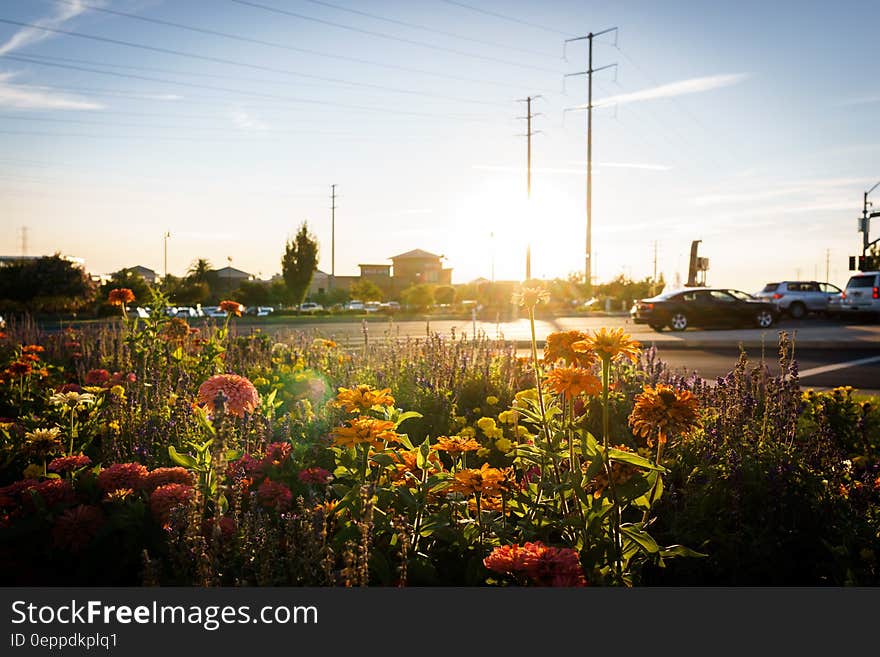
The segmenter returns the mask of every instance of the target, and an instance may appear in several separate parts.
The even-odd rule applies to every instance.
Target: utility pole
[[[825,281],[826,283],[830,281],[829,275],[830,259],[830,248],[826,248],[825,271]]]
[[[880,211],[869,213],[868,209],[872,205],[868,200],[869,194],[875,190],[880,185],[880,181],[870,189],[863,193],[863,213],[860,230],[863,234],[863,256],[867,256],[867,251],[874,242],[869,242],[870,219],[876,217],[880,217]]]
[[[658,253],[658,243],[656,239],[653,243],[653,276],[652,280],[655,284],[657,281],[657,275]]]
[[[531,136],[541,131],[533,132],[531,126],[532,118],[541,114],[533,114],[531,110],[531,104],[532,100],[542,97],[538,96],[528,96],[518,102],[526,102],[527,112],[525,117],[517,117],[527,121],[527,130],[526,134],[527,142],[527,208],[531,208]],[[531,280],[531,250],[530,241],[527,243],[526,256],[525,280]],[[527,215],[527,220],[531,219],[530,211]]]
[[[22,226],[20,230],[21,232],[21,256],[28,256],[28,226]]]
[[[617,65],[611,64],[593,69],[593,38],[618,30],[617,26],[597,32],[590,32],[588,35],[564,40],[564,44],[585,39],[588,41],[588,66],[586,71],[569,74],[565,76],[586,75],[588,80],[588,96],[586,108],[587,114],[587,151],[586,210],[585,274],[586,292],[588,296],[592,294],[592,184],[592,110],[593,106],[592,97],[592,77],[594,73]]]
[[[166,231],[163,236],[164,242],[164,267],[163,284],[166,282],[168,274],[167,259],[167,247],[168,239],[171,235],[170,232]]]
[[[335,286],[335,220],[336,198],[335,190],[336,184],[332,184],[331,187],[331,274],[328,289],[333,289]]]

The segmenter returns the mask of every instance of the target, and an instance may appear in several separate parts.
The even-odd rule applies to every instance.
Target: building
[[[395,287],[400,288],[422,283],[439,284],[451,284],[451,268],[444,268],[441,262],[446,256],[433,254],[420,249],[416,249],[390,258],[393,264],[393,276]]]
[[[228,266],[216,270],[212,270],[213,274],[216,278],[218,290],[222,292],[230,292],[237,289],[242,282],[255,280],[255,276],[247,272]]]
[[[124,271],[134,275],[138,275],[145,279],[147,283],[151,285],[155,284],[159,278],[157,273],[152,269],[140,265],[127,268]]]

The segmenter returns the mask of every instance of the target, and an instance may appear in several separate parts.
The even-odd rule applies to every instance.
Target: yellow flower
[[[437,439],[437,443],[431,447],[433,450],[444,451],[454,454],[478,450],[481,446],[477,441],[470,437],[454,436],[448,437],[442,436]]]
[[[460,430],[459,434],[463,437],[473,437],[476,435],[476,431],[473,427],[465,426]]]
[[[512,448],[513,444],[509,439],[505,438],[501,438],[496,440],[494,444],[499,451],[503,453],[507,453]]]
[[[121,428],[119,422],[115,420],[111,420],[107,425],[110,430],[115,433],[119,433]]]
[[[498,404],[499,400],[497,397],[493,396],[488,396],[486,399],[486,403],[491,406],[494,405]]]
[[[490,417],[481,417],[476,423],[478,428],[487,434],[491,431],[496,430],[496,423],[494,419]]]
[[[515,395],[515,399],[518,403],[526,400],[537,401],[538,399],[537,388],[531,388],[521,391],[517,392]]]
[[[627,358],[633,362],[637,360],[641,345],[626,334],[622,328],[608,330],[601,328],[588,338],[582,341],[574,342],[571,346],[575,352],[594,352],[604,359],[613,359],[619,357]]]
[[[510,410],[505,410],[498,414],[498,419],[502,424],[513,425],[517,419],[517,415],[516,411]]]
[[[332,404],[338,407],[344,408],[345,412],[361,412],[369,410],[375,407],[388,406],[392,406],[395,402],[394,398],[390,395],[390,388],[386,388],[378,390],[364,384],[361,384],[352,389],[338,388],[338,394]]]
[[[531,438],[532,435],[525,426],[521,425],[516,427],[516,434],[517,438]]]
[[[589,368],[596,360],[596,355],[592,350],[582,351],[576,351],[571,347],[575,343],[589,339],[589,333],[575,330],[550,333],[547,337],[544,349],[544,361],[550,366],[561,360],[565,360],[568,365]]]
[[[634,408],[629,418],[629,423],[635,435],[646,438],[649,446],[653,446],[653,438],[657,435],[659,443],[664,444],[670,435],[687,433],[699,425],[698,409],[698,400],[689,390],[678,391],[664,384],[659,384],[655,387],[648,386],[636,397]]]
[[[39,457],[46,457],[62,449],[62,443],[60,437],[60,428],[55,427],[48,429],[38,429],[25,433],[25,438],[24,451],[29,454]]]

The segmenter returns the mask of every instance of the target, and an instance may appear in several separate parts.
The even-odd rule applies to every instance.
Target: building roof
[[[391,260],[416,258],[420,259],[425,258],[434,258],[439,259],[445,256],[433,254],[420,249],[416,249],[390,258]]]
[[[125,271],[143,273],[148,273],[155,277],[158,274],[153,270],[144,266],[138,265],[137,266],[129,267],[125,269]]]
[[[389,268],[393,265],[385,264],[359,264],[358,267],[374,267],[385,268]]]
[[[244,271],[228,266],[220,269],[214,270],[216,273],[222,277],[238,277],[249,278],[253,275]]]

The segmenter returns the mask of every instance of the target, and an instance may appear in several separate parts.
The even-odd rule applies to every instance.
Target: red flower
[[[150,509],[153,516],[160,524],[164,524],[168,522],[171,513],[176,507],[188,505],[194,495],[194,491],[193,487],[177,483],[169,483],[156,488],[153,492],[150,498]]]
[[[60,479],[50,479],[41,482],[31,487],[22,495],[28,508],[36,508],[35,500],[33,498],[34,492],[41,497],[47,508],[51,508],[61,505],[70,503],[75,500],[75,496],[73,488],[69,481]]]
[[[220,302],[219,308],[229,314],[233,314],[237,316],[241,316],[243,308],[241,303],[230,300],[225,300]]]
[[[221,516],[219,523],[219,535],[222,540],[229,540],[235,536],[237,529],[235,521],[232,517],[225,516]],[[215,519],[212,517],[207,517],[203,523],[203,535],[206,539],[210,539],[214,533]]]
[[[172,483],[180,484],[188,486],[192,486],[194,482],[192,473],[188,470],[182,467],[160,467],[149,472],[146,476],[144,483],[144,489],[150,492],[161,486]]]
[[[135,490],[141,489],[148,474],[147,467],[137,463],[122,463],[120,464],[114,464],[104,469],[98,474],[97,481],[98,485],[103,491],[108,492],[123,488],[129,488]]]
[[[267,478],[262,483],[259,487],[257,493],[258,500],[263,506],[280,510],[286,509],[290,506],[293,497],[289,488],[282,483],[274,482]]]
[[[35,479],[25,479],[13,483],[4,487],[0,488],[0,508],[13,508],[21,503],[22,493],[36,486],[40,482]]]
[[[135,296],[132,290],[128,288],[118,288],[110,291],[108,295],[108,301],[111,305],[118,306],[123,306],[135,300]]]
[[[82,388],[78,384],[74,383],[66,383],[59,387],[57,391],[58,393],[77,392],[81,392]]]
[[[281,467],[290,455],[292,448],[291,444],[286,442],[276,442],[268,445],[265,456],[261,464],[263,468],[276,467]]]
[[[547,546],[540,542],[527,542],[523,545],[507,545],[494,548],[491,554],[484,559],[484,565],[489,569],[499,573],[525,576],[533,585],[564,587],[586,586],[586,582],[577,552],[572,549]]]
[[[88,545],[104,524],[104,514],[100,508],[92,505],[79,505],[63,512],[56,520],[52,532],[55,545],[59,547],[68,549],[73,552],[79,552],[88,546]]]
[[[327,483],[331,478],[330,472],[325,469],[318,467],[312,467],[300,471],[298,474],[298,478],[301,483],[322,485]]]
[[[61,473],[71,472],[91,464],[91,460],[88,456],[82,455],[55,458],[47,465],[49,471]]]
[[[110,379],[110,373],[105,369],[91,369],[85,376],[84,383],[89,386],[104,386]]]

